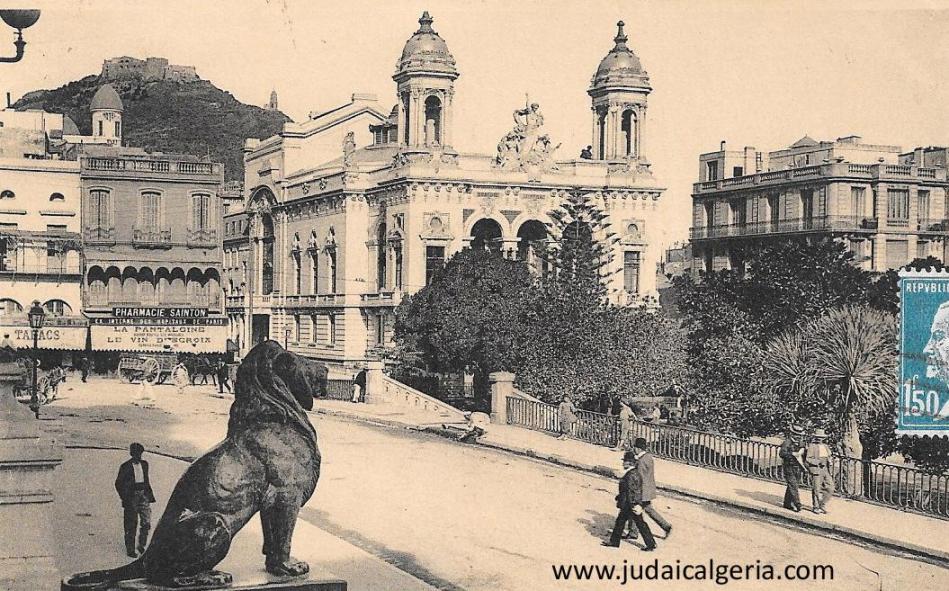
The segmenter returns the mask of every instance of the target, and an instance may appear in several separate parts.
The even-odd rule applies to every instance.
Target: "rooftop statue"
[[[353,163],[353,158],[356,148],[355,135],[353,131],[349,131],[346,135],[343,144],[343,167],[350,167]]]
[[[539,133],[544,121],[539,104],[533,103],[528,106],[514,111],[513,116],[515,124],[514,128],[502,137],[498,145],[498,153],[495,159],[495,164],[502,169],[515,169],[534,173],[550,170],[556,170],[552,158],[552,154],[560,145],[553,146],[548,135]]]
[[[130,564],[115,569],[77,574],[63,582],[62,590],[106,589],[121,581],[142,578],[152,584],[173,587],[195,586],[206,589],[230,585],[231,575],[213,569],[226,557],[233,537],[259,512],[263,531],[263,549],[266,571],[277,576],[295,576],[308,574],[308,564],[290,557],[291,541],[299,510],[313,494],[319,477],[321,460],[316,433],[305,412],[312,408],[314,393],[326,394],[327,367],[285,350],[274,341],[265,341],[252,349],[238,368],[235,394],[225,440],[198,459],[187,469],[177,484],[144,554]]]

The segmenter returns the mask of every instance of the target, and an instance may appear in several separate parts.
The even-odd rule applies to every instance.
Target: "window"
[[[319,294],[319,261],[317,252],[313,251],[310,256],[311,268],[311,294]]]
[[[426,246],[426,285],[430,284],[435,274],[444,267],[445,247],[441,246],[430,246]]]
[[[294,293],[298,295],[302,294],[302,280],[301,259],[299,251],[292,254],[294,261],[294,283],[295,291]]]
[[[335,294],[337,293],[337,254],[334,248],[328,252],[329,275],[330,283],[329,287],[330,293]]]
[[[161,194],[154,192],[145,192],[140,196],[142,197],[141,208],[141,219],[140,221],[142,229],[150,231],[158,230],[160,228],[161,216]]]
[[[888,220],[891,225],[898,225],[900,226],[907,225],[909,217],[909,191],[905,189],[889,189],[887,192]]]
[[[382,291],[385,289],[387,282],[387,256],[386,247],[387,227],[384,219],[378,226],[376,238],[377,238],[376,251],[377,264],[376,291]]]
[[[46,231],[49,233],[62,233],[67,231],[67,225],[61,224],[48,224],[46,227]]]
[[[905,240],[886,240],[886,260],[888,268],[894,269],[909,263],[908,242]]]
[[[204,194],[197,194],[192,196],[192,229],[197,230],[206,230],[211,227],[210,220],[210,209],[211,199],[210,195]]]
[[[374,342],[376,346],[380,346],[384,345],[385,337],[385,314],[379,314],[375,316]]]
[[[85,223],[86,228],[93,230],[92,238],[106,238],[106,231],[111,230],[112,224],[111,196],[108,190],[94,189],[90,191],[87,203],[87,219]]]
[[[737,167],[733,167],[733,177],[739,177],[743,176],[743,167],[739,166],[735,166]]]
[[[0,237],[0,272],[5,272],[14,271],[16,266],[16,262],[14,257],[13,250],[9,245],[7,239]]]
[[[917,219],[924,221],[930,219],[930,191],[919,190],[917,194]]]
[[[704,204],[705,211],[706,227],[711,227],[715,225],[715,202],[709,201]]]
[[[857,216],[858,221],[866,215],[865,206],[865,195],[866,191],[865,187],[851,187],[851,200],[850,207],[853,215]]]
[[[297,344],[301,341],[301,316],[297,314],[298,315],[294,315],[294,333],[295,337],[294,339]]]
[[[61,202],[65,200],[65,198],[63,194],[58,192],[55,192],[50,195],[49,200],[51,202]]]
[[[634,294],[639,293],[639,284],[641,260],[641,252],[635,251],[628,251],[624,253],[624,288],[627,293]]]
[[[102,137],[103,133],[103,122],[104,121],[100,120],[98,122],[98,131],[97,135]]]
[[[772,195],[767,197],[769,212],[769,220],[772,226],[777,227],[779,223],[781,210],[780,209],[780,199],[779,195]]]
[[[917,241],[917,249],[916,258],[924,259],[928,256],[929,252],[929,242],[925,241]]]
[[[337,319],[335,315],[328,315],[328,329],[329,327],[328,343],[331,347],[336,344],[337,336]]]
[[[394,268],[394,288],[397,290],[403,290],[403,257],[401,243],[393,248]]]
[[[120,137],[121,135],[121,122],[117,120],[114,124],[114,133],[115,137]]]
[[[64,316],[72,313],[71,309],[66,303],[61,300],[48,300],[43,306],[47,313],[53,316]]]
[[[0,199],[14,199],[15,197],[15,193],[11,190],[7,189],[0,192]]]
[[[0,316],[6,316],[19,314],[23,312],[23,308],[17,301],[10,299],[4,299],[0,298]]]
[[[48,273],[62,273],[65,269],[65,253],[57,247],[51,245],[47,247],[47,251],[46,264]]]
[[[718,161],[711,161],[706,163],[707,181],[711,181],[718,180]]]
[[[310,333],[310,341],[315,344],[318,343],[318,315],[310,315],[311,332]]]
[[[738,199],[730,202],[731,223],[734,225],[745,226],[747,221],[746,203],[744,199]]]

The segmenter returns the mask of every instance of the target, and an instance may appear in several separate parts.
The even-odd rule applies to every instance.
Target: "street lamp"
[[[285,328],[285,338],[284,349],[288,351],[288,343],[291,332],[291,330],[289,327]]]
[[[17,36],[14,42],[16,49],[16,55],[12,57],[0,57],[0,63],[10,63],[20,61],[23,57],[26,43],[23,39],[22,30],[31,26],[36,23],[40,16],[40,10],[32,9],[4,9],[0,11],[0,19],[9,26],[17,30]]]
[[[38,398],[37,385],[38,357],[38,335],[39,331],[43,326],[45,318],[45,311],[38,300],[34,300],[33,304],[28,313],[29,324],[32,331],[33,338],[32,373],[32,386],[30,407],[33,411],[37,419],[39,418],[39,410],[40,406]]]

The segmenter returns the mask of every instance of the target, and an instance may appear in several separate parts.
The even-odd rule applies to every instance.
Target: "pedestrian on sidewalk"
[[[0,348],[7,348],[15,350],[16,348],[13,342],[10,338],[10,334],[4,334],[2,340],[0,340]]]
[[[91,364],[88,356],[84,355],[79,359],[79,367],[81,374],[81,381],[86,384]]]
[[[184,394],[184,388],[190,384],[190,377],[187,368],[183,362],[179,362],[172,370],[172,378],[177,390],[177,394],[182,395]]]
[[[823,441],[828,437],[824,429],[817,429],[812,436],[812,441],[807,447],[805,453],[805,462],[812,479],[812,509],[815,514],[827,514],[826,507],[833,495],[835,485],[830,469],[831,453],[830,449]]]
[[[646,439],[639,437],[635,441],[633,446],[639,474],[642,481],[642,487],[641,504],[644,511],[665,533],[665,539],[669,538],[673,527],[657,510],[652,503],[657,495],[655,476],[654,458],[648,451],[648,445]],[[633,523],[630,523],[630,531],[632,534]]]
[[[228,381],[229,375],[229,371],[228,364],[223,360],[219,360],[218,365],[216,369],[219,393],[224,394],[224,388],[226,387],[229,394],[231,391],[231,386]]]
[[[628,522],[632,519],[643,538],[645,545],[643,551],[653,551],[656,547],[656,543],[651,531],[644,518],[644,510],[642,504],[642,478],[637,468],[636,451],[626,451],[623,457],[623,467],[625,472],[619,483],[619,493],[616,498],[619,511],[609,541],[603,541],[602,545],[612,547],[619,547],[623,532]]]
[[[153,406],[153,383],[158,380],[159,374],[159,366],[157,361],[153,358],[147,358],[143,365],[138,400],[132,403],[137,405],[140,404],[145,407],[149,408]]]
[[[558,414],[560,425],[561,435],[557,438],[564,441],[568,436],[572,436],[574,431],[574,427],[578,420],[576,413],[576,409],[570,395],[566,394],[563,398],[558,407]]]
[[[803,460],[804,449],[803,444],[803,438],[804,432],[803,428],[797,425],[791,425],[780,448],[779,455],[782,460],[782,469],[785,481],[787,485],[783,503],[783,507],[798,513],[802,507],[799,490],[801,475],[804,467]]]
[[[124,537],[127,555],[133,558],[145,551],[151,524],[151,513],[150,504],[156,502],[150,483],[148,462],[142,459],[145,447],[135,441],[129,448],[131,459],[121,464],[115,483],[115,488],[121,499],[123,510]],[[138,543],[136,549],[136,529],[138,534]]]
[[[631,408],[625,400],[619,400],[620,408],[618,418],[620,429],[620,435],[614,450],[627,449],[629,445],[629,442],[633,427],[633,418],[635,415]]]
[[[361,367],[359,372],[353,377],[352,394],[351,402],[356,403],[360,402],[360,399],[365,400],[365,393],[367,378],[367,373],[365,367]]]

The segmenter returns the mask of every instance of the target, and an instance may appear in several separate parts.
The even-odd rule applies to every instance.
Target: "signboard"
[[[65,326],[46,326],[38,331],[37,346],[41,349],[72,350],[81,350],[85,348],[87,329],[86,325],[69,325]],[[33,333],[27,323],[11,325],[0,324],[0,342],[8,338],[15,348],[20,350],[33,348]]]
[[[144,318],[153,319],[166,318],[170,319],[181,318],[205,318],[209,317],[209,312],[208,308],[167,308],[145,307],[116,307],[112,309],[114,318]]]
[[[165,326],[193,326],[197,325],[216,326],[227,326],[228,322],[227,318],[220,317],[208,318],[178,318],[174,317],[168,318],[146,318],[130,317],[122,318],[105,317],[101,318],[90,318],[89,323],[95,325],[122,325],[126,326],[137,325],[142,326],[147,325],[152,326],[156,325]]]
[[[158,352],[162,351],[204,353],[225,353],[229,327],[225,325],[141,325],[135,324],[111,325],[95,324],[90,327],[93,350],[102,351],[125,351]]]

